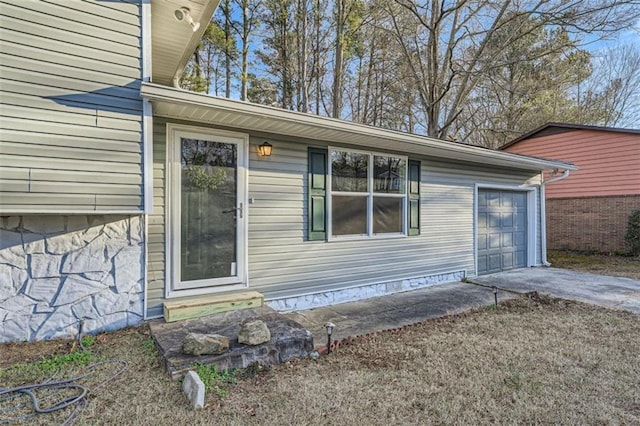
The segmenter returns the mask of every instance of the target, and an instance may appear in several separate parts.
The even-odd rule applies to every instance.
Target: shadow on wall
[[[140,116],[142,109],[142,101],[140,97],[141,80],[134,80],[122,86],[112,86],[89,92],[77,93],[65,95],[51,96],[45,96],[43,98],[71,108],[79,108],[99,111],[133,115]]]
[[[83,215],[61,216],[30,215],[26,216],[6,216],[0,218],[0,319],[1,327],[0,342],[45,340],[74,337],[79,331],[91,333],[116,329],[141,322],[143,318],[143,218],[139,216],[121,216]]]

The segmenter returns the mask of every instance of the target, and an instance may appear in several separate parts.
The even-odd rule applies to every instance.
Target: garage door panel
[[[489,257],[489,270],[494,270],[499,269],[501,268],[502,258],[501,254],[497,253],[495,254],[490,254]]]
[[[502,253],[502,265],[501,265],[503,269],[507,268],[511,268],[514,267],[514,257],[513,253]]]
[[[478,189],[477,249],[478,257],[478,273],[483,274],[497,272],[509,269],[527,266],[527,196],[526,192],[499,190]]]
[[[488,191],[486,194],[486,203],[487,207],[498,207],[500,204],[500,193],[496,191]]]
[[[514,223],[514,214],[510,212],[506,213],[501,213],[501,217],[502,227],[513,227]]]
[[[487,245],[487,238],[486,234],[478,234],[478,250],[485,250],[488,248]]]
[[[526,209],[526,194],[524,193],[516,193],[514,199],[514,206],[518,208]]]
[[[499,233],[494,233],[492,234],[488,234],[488,249],[500,249],[501,247],[501,234]]]
[[[488,215],[489,219],[489,223],[488,227],[490,228],[494,228],[499,229],[500,227],[501,220],[500,213],[495,212],[490,212]]]
[[[501,195],[501,206],[504,207],[512,207],[513,205],[513,194],[502,192]]]
[[[489,270],[488,265],[488,260],[486,255],[478,255],[478,270],[481,271],[485,271]]]
[[[487,214],[485,213],[478,213],[478,228],[481,229],[485,229],[487,226]]]
[[[487,196],[486,192],[479,192],[478,195],[478,208],[485,208],[487,205]]]

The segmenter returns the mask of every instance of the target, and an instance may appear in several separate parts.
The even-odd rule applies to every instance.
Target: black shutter
[[[326,211],[327,207],[326,199],[327,165],[328,150],[321,148],[309,148],[308,149],[308,241],[326,240],[327,215]]]
[[[409,160],[408,165],[408,200],[407,217],[408,223],[407,227],[409,236],[420,235],[420,171],[421,165],[420,161],[414,160]]]

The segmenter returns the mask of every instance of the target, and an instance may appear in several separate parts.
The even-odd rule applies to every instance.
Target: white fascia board
[[[246,118],[269,119],[270,123],[277,123],[283,135],[304,138],[309,138],[304,131],[291,131],[292,128],[303,126],[309,129],[320,129],[340,134],[341,140],[324,140],[328,142],[338,142],[363,146],[368,146],[353,138],[363,136],[392,142],[397,150],[410,152],[416,154],[495,166],[529,170],[538,172],[544,170],[578,170],[574,165],[558,161],[547,160],[483,148],[444,141],[428,137],[399,132],[336,119],[233,100],[152,84],[144,83],[141,92],[143,97],[155,103],[181,106],[184,112],[206,109],[214,109]],[[246,130],[266,131],[256,126],[244,126]],[[221,123],[234,128],[233,122]],[[187,116],[173,118],[194,119]]]

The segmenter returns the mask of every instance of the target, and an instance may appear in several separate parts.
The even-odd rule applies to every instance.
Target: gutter
[[[553,178],[546,181],[544,181],[544,176],[541,172],[542,178],[542,182],[540,186],[541,190],[540,194],[541,200],[540,199],[541,207],[541,234],[542,232],[541,240],[542,262],[543,266],[549,267],[552,265],[548,262],[547,255],[547,243],[546,220],[546,198],[545,189],[546,185],[568,178],[571,170],[565,170],[562,175]]]

